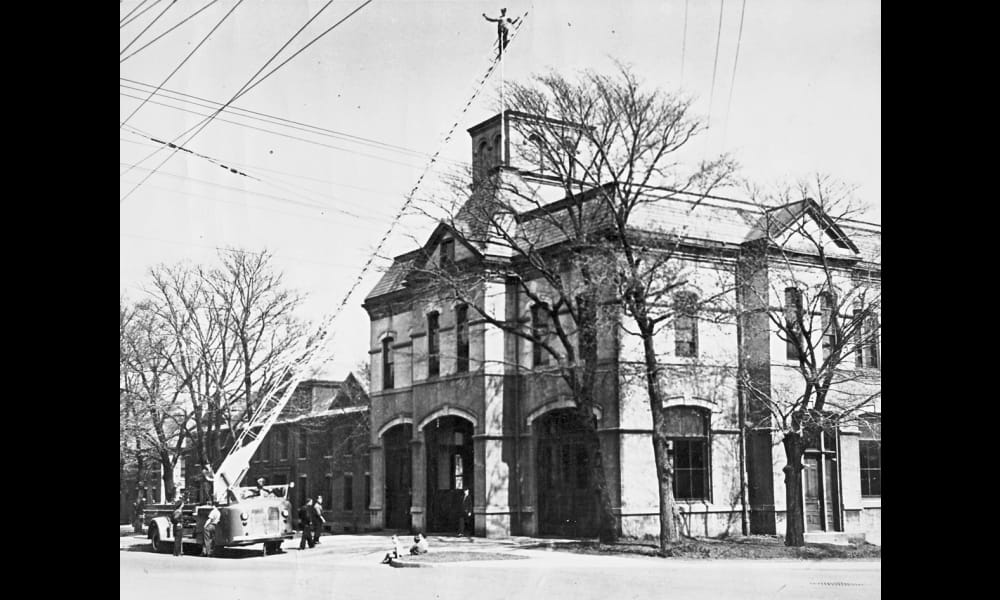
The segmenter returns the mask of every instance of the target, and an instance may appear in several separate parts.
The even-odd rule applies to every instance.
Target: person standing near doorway
[[[183,556],[183,498],[178,494],[175,507],[170,518],[174,540],[174,545],[173,556]]]
[[[459,519],[458,536],[461,537],[466,534],[467,526],[472,522],[473,516],[473,507],[471,494],[469,488],[464,488]]]

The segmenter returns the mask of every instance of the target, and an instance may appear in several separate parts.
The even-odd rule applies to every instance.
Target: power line
[[[120,29],[128,25],[157,4],[163,0],[155,0],[155,2],[149,6],[144,9],[132,18],[128,20],[128,16],[132,14],[131,12],[125,17],[120,21]],[[133,12],[143,5],[148,0],[143,0],[132,12]]]
[[[410,154],[424,158],[429,158],[431,154],[414,149],[314,125],[261,112],[240,108],[233,106],[227,106],[223,112],[239,112],[234,116],[243,116],[247,118],[264,117],[258,120],[275,124],[273,121],[299,126],[294,128],[300,128],[332,137],[365,144]],[[176,101],[184,102],[205,108],[215,108],[222,105],[220,102],[166,88],[161,88],[156,95]],[[153,85],[120,77],[120,80],[140,86],[153,87]],[[146,91],[140,89],[120,84],[120,87],[137,91]],[[189,98],[209,104],[209,107],[183,98]],[[165,92],[184,97],[182,98],[173,98],[163,93]],[[450,161],[468,166],[469,163],[462,161]],[[242,115],[238,113],[247,113],[247,115]]]
[[[130,16],[137,10],[143,6],[148,0],[143,0],[123,17],[120,20],[120,25]],[[120,0],[120,4],[123,2]]]
[[[708,110],[707,124],[710,125],[711,117],[711,112],[714,96],[714,88],[716,77],[717,67],[719,52],[724,11],[724,4],[725,0],[720,0],[720,14],[718,27],[715,53],[710,91],[709,109]]]
[[[211,0],[209,3],[197,11],[187,17],[152,40],[120,60],[120,64],[132,57],[179,27],[214,4],[219,0]]]
[[[237,121],[215,117],[216,120],[246,128],[300,141],[311,144],[350,153],[354,155],[364,156],[403,166],[410,168],[419,168],[415,165],[394,160],[384,157],[360,152],[346,148],[335,146],[269,129],[258,127]],[[198,116],[208,117],[208,115],[180,107],[152,100],[149,100],[148,103],[166,107]],[[141,99],[139,97],[120,92],[120,96],[136,99]]]
[[[166,12],[175,5],[177,0],[171,0],[170,4],[160,13],[124,48],[120,52],[120,56],[133,44],[155,24]]]
[[[198,50],[234,11],[242,4],[244,0],[238,0],[234,5],[202,39],[167,76],[147,98],[140,103],[140,105],[133,110],[120,125],[120,128],[124,126],[153,96],[156,92],[172,78],[176,73]]]
[[[190,129],[170,141],[174,142],[194,130],[184,143],[188,143],[195,137],[227,106],[240,97],[247,91],[250,84],[258,75],[266,69],[289,44],[331,4],[333,0],[329,0],[326,4],[291,36],[238,91],[235,95],[220,108],[215,111],[212,115]],[[155,168],[140,182],[120,199],[120,204],[133,193],[158,169],[176,154],[175,150]],[[335,27],[359,10],[359,8],[337,23]],[[158,150],[149,156],[140,160],[140,164],[158,152]],[[362,7],[373,1],[367,0]],[[330,28],[322,35],[324,35],[334,28]]]
[[[729,94],[723,127],[722,138],[722,142],[723,150],[725,150],[725,142],[728,123],[735,84],[743,29],[745,12],[746,0],[742,0],[740,19],[736,51]]]

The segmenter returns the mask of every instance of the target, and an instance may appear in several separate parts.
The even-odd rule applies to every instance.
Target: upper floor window
[[[442,268],[446,268],[454,264],[455,258],[455,244],[454,239],[446,239],[441,241],[439,249],[439,266]]]
[[[785,288],[784,299],[784,312],[785,326],[784,333],[786,337],[786,359],[791,360],[799,360],[802,356],[801,350],[804,345],[803,328],[803,305],[802,292],[795,287]]]
[[[683,406],[666,409],[666,436],[673,447],[674,485],[674,497],[679,500],[701,500],[710,501],[709,486],[709,413],[703,409]]]
[[[675,294],[674,301],[675,316],[674,321],[675,343],[675,355],[679,357],[696,357],[698,353],[697,304],[697,296],[689,291]]]
[[[279,460],[288,460],[289,440],[289,429],[286,427],[280,427],[275,431],[276,457]]]
[[[503,146],[502,139],[500,135],[495,135],[493,142],[494,158],[493,165],[499,165],[503,164]]]
[[[389,337],[383,340],[382,345],[382,369],[383,389],[392,389],[394,386],[394,359],[392,346],[393,338]]]
[[[533,147],[532,151],[537,152],[536,163],[537,164],[539,173],[543,172],[545,168],[544,155],[544,147],[542,137],[534,133],[529,136],[528,141]]]
[[[548,351],[543,347],[543,343],[547,342],[549,335],[549,323],[548,306],[544,303],[538,303],[531,306],[531,321],[533,341],[533,366],[543,366],[549,364],[549,358]]]
[[[881,427],[880,416],[872,416],[863,420],[860,427],[861,433],[859,443],[861,487],[862,496],[881,497]]]
[[[459,372],[467,372],[469,369],[469,336],[468,309],[468,305],[461,305],[456,308],[456,349],[457,361],[456,370]]]
[[[431,377],[439,375],[440,369],[440,349],[439,316],[438,312],[431,312],[427,318],[428,370],[428,376]]]
[[[297,441],[297,454],[298,458],[307,458],[308,454],[308,434],[307,430],[303,428],[298,432]]]
[[[856,303],[854,309],[855,331],[855,354],[856,368],[880,368],[879,339],[879,329],[878,316],[871,314],[865,314],[861,307],[860,303]]]
[[[822,346],[824,359],[829,359],[830,356],[839,349],[840,337],[839,320],[838,320],[836,300],[832,293],[828,292],[822,292],[819,297],[820,303],[822,335]]]

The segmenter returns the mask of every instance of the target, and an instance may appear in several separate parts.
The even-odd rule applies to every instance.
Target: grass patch
[[[669,550],[665,557],[697,559],[881,559],[881,547],[863,542],[846,545],[820,544],[809,544],[803,547],[786,547],[782,536],[741,536],[724,539],[702,538],[687,538]],[[604,544],[592,541],[579,542],[559,542],[546,545],[550,548],[588,554],[627,554],[649,556],[660,556],[657,544],[624,542],[615,544]]]

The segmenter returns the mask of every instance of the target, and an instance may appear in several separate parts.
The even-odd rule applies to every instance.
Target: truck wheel
[[[165,552],[165,546],[161,540],[160,535],[158,527],[151,527],[151,534],[150,538],[153,552]]]

